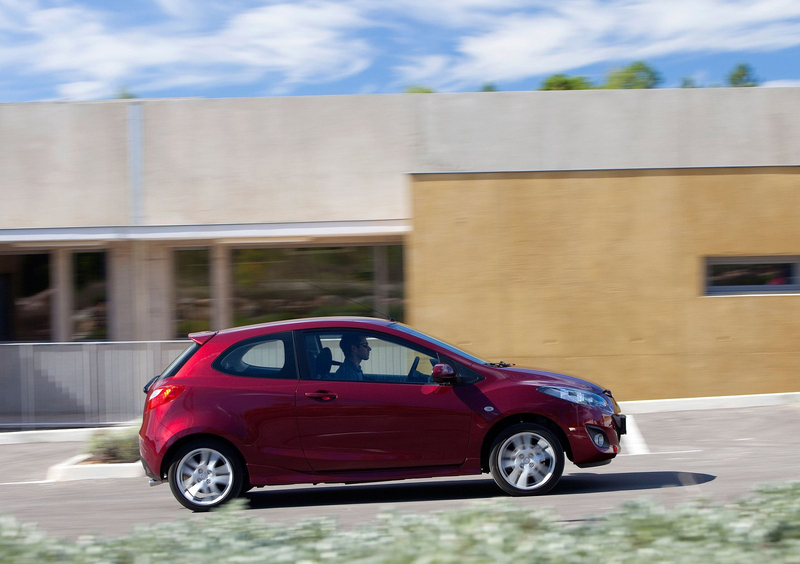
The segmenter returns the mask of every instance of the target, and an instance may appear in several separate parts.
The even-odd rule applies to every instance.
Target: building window
[[[208,248],[200,249],[176,250],[174,256],[175,274],[176,310],[175,314],[176,326],[175,337],[184,338],[191,333],[209,330],[211,326],[211,311],[212,305],[210,283],[210,252]]]
[[[800,257],[714,257],[706,259],[706,295],[720,295],[764,293],[793,293],[800,292]]]
[[[400,321],[403,313],[402,246],[354,246],[349,247],[293,248],[261,248],[235,249],[232,254],[234,322],[236,326],[295,318],[337,315],[353,315],[379,317],[392,316]]]
[[[75,306],[73,317],[73,340],[99,340],[106,339],[108,335],[107,322],[107,307],[106,252],[80,252],[73,255],[74,298]]]

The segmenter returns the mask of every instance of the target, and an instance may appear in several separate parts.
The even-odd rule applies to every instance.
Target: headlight
[[[574,403],[599,408],[604,411],[613,412],[613,409],[609,400],[605,397],[601,395],[573,388],[566,387],[544,386],[540,386],[538,391],[546,394],[555,397]]]

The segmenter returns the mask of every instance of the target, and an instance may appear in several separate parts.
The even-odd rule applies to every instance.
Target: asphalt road
[[[627,450],[608,466],[582,470],[568,463],[560,484],[547,496],[508,499],[487,476],[393,482],[359,485],[282,486],[255,490],[247,494],[249,513],[269,521],[289,521],[325,515],[335,516],[341,525],[347,527],[365,523],[389,506],[401,512],[426,512],[461,507],[478,499],[501,498],[536,512],[548,507],[565,522],[598,518],[619,507],[624,500],[647,497],[669,505],[705,496],[724,504],[749,492],[758,484],[800,479],[800,405],[643,414],[634,417],[643,442],[627,441]],[[146,479],[91,480],[55,483],[43,481],[48,467],[79,452],[83,445],[75,443],[53,444],[0,445],[3,472],[0,476],[0,501],[3,515],[14,515],[19,521],[37,523],[45,532],[74,539],[85,534],[122,535],[132,532],[138,524],[205,518],[183,508],[172,497],[167,485],[150,488]]]

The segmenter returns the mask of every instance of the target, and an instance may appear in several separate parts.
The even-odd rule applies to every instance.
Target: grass
[[[90,439],[86,445],[85,452],[91,454],[90,460],[94,462],[113,463],[124,463],[135,462],[139,461],[138,426],[129,428],[117,429],[112,428],[96,432]]]
[[[548,510],[521,507],[516,499],[504,499],[476,503],[460,509],[420,515],[387,512],[357,529],[340,529],[334,520],[326,518],[266,524],[252,512],[241,511],[241,501],[201,520],[191,519],[146,526],[123,538],[83,537],[74,543],[43,534],[33,525],[23,525],[10,517],[0,517],[0,562],[128,563],[189,562],[241,563],[456,564],[514,564],[527,563],[546,564],[657,563],[750,564],[754,561],[783,564],[800,564],[800,482],[765,487],[731,505],[719,505],[703,500],[669,509],[649,501],[630,502],[603,518],[579,526],[560,524]]]

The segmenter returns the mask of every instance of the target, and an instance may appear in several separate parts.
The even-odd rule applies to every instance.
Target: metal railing
[[[31,343],[0,344],[0,428],[49,428],[111,425],[141,417],[145,397],[141,389],[151,377],[159,373],[188,346],[189,341],[160,341],[152,342]]]

